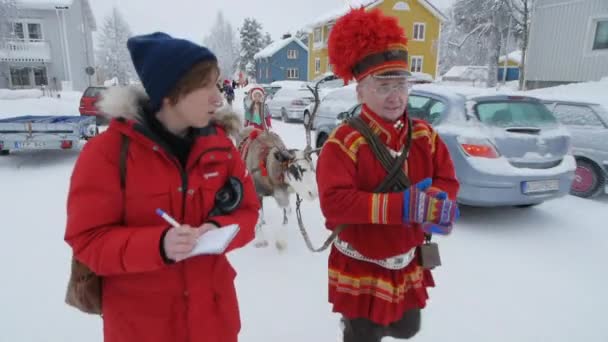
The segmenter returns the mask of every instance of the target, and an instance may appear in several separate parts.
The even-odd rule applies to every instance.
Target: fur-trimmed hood
[[[109,118],[123,118],[128,120],[143,121],[143,106],[150,100],[144,88],[140,85],[131,85],[123,87],[110,87],[106,90],[102,92],[101,97],[97,104],[98,109]],[[212,122],[223,127],[226,132],[233,137],[238,135],[242,127],[240,116],[229,106],[224,106],[217,111],[213,117]]]

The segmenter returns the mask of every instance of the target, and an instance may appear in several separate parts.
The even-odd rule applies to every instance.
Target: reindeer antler
[[[323,78],[314,85],[314,88],[309,85],[306,86],[312,93],[314,97],[314,105],[308,121],[305,125],[306,133],[306,138],[307,144],[306,149],[312,149],[311,140],[311,132],[314,124],[314,120],[320,103],[319,92],[319,87],[322,82],[324,82]]]

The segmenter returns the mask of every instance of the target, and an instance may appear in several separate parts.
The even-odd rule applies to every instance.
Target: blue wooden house
[[[256,79],[258,83],[270,83],[274,81],[291,80],[302,81],[306,81],[308,76],[308,49],[300,40],[290,35],[285,35],[282,39],[269,45],[254,56],[255,62]]]

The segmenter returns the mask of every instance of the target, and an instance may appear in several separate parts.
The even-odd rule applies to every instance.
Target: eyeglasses
[[[397,91],[398,93],[402,93],[407,92],[411,89],[412,85],[408,82],[404,82],[406,83],[401,83],[394,85],[382,85],[375,87],[369,87],[377,94],[381,96],[387,96],[393,92],[393,91]]]

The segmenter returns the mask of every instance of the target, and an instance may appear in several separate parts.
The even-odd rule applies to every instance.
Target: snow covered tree
[[[211,31],[203,40],[204,45],[216,54],[219,63],[222,79],[232,79],[238,65],[239,55],[239,49],[238,40],[231,24],[225,20],[223,13],[219,11],[215,22]]]
[[[17,13],[16,0],[0,0],[0,43],[2,43],[5,39],[10,38],[12,31],[13,31],[11,25],[12,19],[16,17]]]
[[[269,45],[273,43],[273,40],[270,34],[271,33],[266,32],[263,38],[263,40],[262,44],[263,48],[268,46]]]
[[[487,50],[483,45],[481,40],[469,39],[464,40],[466,35],[455,22],[453,9],[448,9],[445,13],[448,19],[442,26],[440,45],[440,59],[439,70],[440,74],[445,74],[452,66],[465,65],[485,65],[487,58]],[[456,42],[464,42],[458,49],[453,46],[461,44]]]
[[[240,69],[246,71],[251,76],[255,75],[255,66],[254,55],[260,51],[263,47],[262,25],[254,18],[245,18],[243,26],[239,29],[241,41],[240,58]]]
[[[304,30],[299,30],[295,33],[295,37],[301,41],[307,40],[309,36],[309,32],[308,32]]]
[[[515,25],[515,36],[519,39],[521,52],[522,50],[519,78],[519,89],[523,90],[525,86],[525,61],[529,39],[529,34],[531,22],[531,13],[535,0],[509,0],[508,2]]]
[[[128,39],[132,34],[129,26],[117,8],[115,7],[110,15],[105,18],[99,37],[99,45],[96,55],[98,64],[102,72],[106,79],[111,79],[116,78],[119,84],[124,85],[128,84],[130,80],[135,79],[136,75],[126,43]]]
[[[473,37],[479,41],[484,41],[483,47],[488,51],[487,59],[488,73],[487,87],[492,87],[497,84],[498,66],[498,60],[506,40],[506,33],[509,28],[511,14],[508,2],[510,0],[458,0],[453,4],[454,16],[454,22],[465,35],[461,42],[451,42],[450,45],[461,49],[468,39]]]

